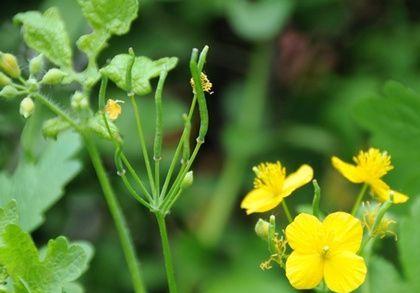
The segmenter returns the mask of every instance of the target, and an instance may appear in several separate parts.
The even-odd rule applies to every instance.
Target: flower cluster
[[[245,197],[241,204],[241,208],[245,209],[247,214],[267,212],[275,208],[281,203],[289,222],[284,231],[279,233],[275,229],[275,219],[272,215],[269,222],[259,219],[255,229],[257,234],[269,243],[270,258],[261,264],[261,269],[271,269],[273,261],[285,270],[285,274],[291,285],[297,289],[304,290],[326,285],[330,291],[342,293],[354,291],[364,283],[368,269],[363,256],[365,249],[370,249],[367,243],[373,239],[397,235],[390,227],[395,221],[384,215],[392,204],[402,203],[408,200],[408,196],[393,190],[382,179],[392,168],[390,155],[372,147],[367,152],[361,151],[354,159],[355,165],[346,163],[336,157],[332,157],[332,164],[345,178],[354,183],[364,183],[353,208],[352,214],[341,211],[332,213],[323,218],[319,208],[319,188],[314,179],[315,194],[312,214],[306,213],[300,213],[293,220],[285,200],[294,191],[311,181],[313,177],[313,169],[307,165],[302,165],[296,172],[286,176],[286,170],[280,162],[272,163],[264,163],[252,168],[255,174],[254,187]],[[359,210],[367,186],[371,187],[371,195],[380,202],[375,204],[363,203],[363,208]],[[360,219],[355,216],[360,214]]]

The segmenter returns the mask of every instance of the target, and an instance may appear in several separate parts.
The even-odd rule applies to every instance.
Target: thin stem
[[[163,187],[159,197],[161,201],[165,196],[168,187],[174,170],[179,158],[185,138],[185,137],[188,133],[188,132],[187,128],[184,128],[184,129],[178,144],[174,155],[172,161],[165,179]],[[194,95],[187,118],[188,121],[190,121],[194,112],[197,101],[197,99],[196,95]]]
[[[47,107],[54,113],[56,114],[65,120],[73,127],[79,132],[81,131],[80,126],[75,122],[73,118],[72,118],[66,113],[60,107],[56,105],[51,101],[39,93],[31,95],[36,99],[37,99]]]
[[[85,143],[87,149],[101,186],[107,203],[115,224],[130,273],[134,287],[136,293],[140,293],[146,292],[141,278],[138,259],[134,247],[130,233],[127,227],[127,224],[118,201],[111,186],[97,148],[89,134],[84,134],[83,136]]]
[[[353,207],[351,214],[354,216],[357,212],[360,206],[363,199],[365,193],[367,189],[367,184],[365,183],[362,187],[362,188],[359,193],[357,197],[356,201]]]
[[[166,271],[169,290],[170,293],[176,293],[177,289],[172,259],[170,248],[169,240],[168,238],[165,220],[165,216],[159,213],[155,213],[158,224],[160,233],[163,252],[164,257],[165,261],[165,265]]]
[[[162,147],[163,133],[162,135],[163,130],[162,107],[162,96],[163,88],[167,75],[167,71],[163,70],[160,74],[160,76],[155,94],[156,121],[155,130],[154,149],[154,153],[153,158],[155,162],[155,185],[156,195],[160,194],[159,193],[160,185],[160,166]]]
[[[144,160],[149,180],[150,185],[152,190],[152,194],[156,197],[157,197],[154,180],[150,163],[147,149],[143,131],[142,125],[136,100],[134,94],[129,94],[129,97],[131,101],[133,108],[134,111],[138,134]]]
[[[282,206],[286,216],[289,222],[290,223],[294,222],[293,221],[291,214],[284,198],[282,201]]]

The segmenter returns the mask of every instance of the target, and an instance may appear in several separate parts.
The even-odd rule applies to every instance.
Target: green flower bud
[[[35,105],[33,101],[30,97],[27,97],[23,99],[20,104],[20,109],[19,111],[20,113],[25,119],[31,116],[34,111],[35,107]]]
[[[78,91],[76,91],[72,97],[71,100],[71,107],[75,109],[83,109],[88,107],[88,101],[87,97],[80,92]]]
[[[190,187],[193,183],[193,171],[188,171],[190,172],[187,172],[181,184],[181,188],[184,189]]]
[[[256,224],[255,227],[255,232],[257,235],[258,236],[267,241],[269,233],[270,223],[260,218]]]
[[[9,53],[0,53],[0,68],[8,75],[13,78],[17,78],[21,75],[21,71],[18,64],[17,60],[15,56]]]
[[[27,87],[29,91],[33,93],[38,91],[39,90],[39,86],[37,80],[33,78],[31,78],[27,80]]]
[[[0,72],[0,87],[3,87],[12,83],[11,79],[2,72]]]
[[[16,88],[11,85],[6,85],[0,92],[0,96],[6,98],[11,99],[16,97],[20,94],[19,93]]]
[[[31,75],[35,75],[41,72],[44,66],[44,59],[42,54],[39,55],[30,60],[29,65],[29,70]]]
[[[54,69],[50,69],[44,76],[41,81],[42,84],[49,84],[51,85],[60,84],[67,75],[68,74],[56,68],[52,68]]]

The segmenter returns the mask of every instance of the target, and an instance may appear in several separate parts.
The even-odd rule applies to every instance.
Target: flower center
[[[275,163],[263,163],[253,168],[253,170],[256,175],[254,182],[254,188],[264,188],[268,190],[275,196],[281,193],[281,192],[285,178],[286,170],[281,165],[279,161]]]
[[[322,248],[322,255],[325,256],[328,252],[330,249],[331,248],[327,245],[324,245]]]
[[[365,176],[368,180],[375,180],[380,178],[388,173],[393,167],[391,164],[391,157],[385,152],[380,152],[379,150],[374,148],[370,148],[367,152],[360,151],[356,158],[355,156],[353,159],[361,170],[364,172]]]

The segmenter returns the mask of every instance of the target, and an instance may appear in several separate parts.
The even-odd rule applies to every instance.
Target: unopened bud
[[[37,56],[30,60],[29,65],[29,70],[31,75],[35,75],[41,72],[44,66],[44,62],[43,55],[41,54]]]
[[[0,92],[0,96],[6,98],[10,99],[14,98],[19,95],[19,93],[16,88],[11,85],[6,85]]]
[[[67,75],[66,73],[56,68],[52,68],[54,69],[50,69],[44,76],[41,81],[41,83],[51,85],[60,84]]]
[[[83,109],[87,107],[88,107],[88,101],[87,97],[80,92],[78,91],[76,91],[73,95],[71,99],[71,107],[75,109]]]
[[[20,109],[19,111],[21,115],[25,118],[27,118],[31,116],[34,111],[35,107],[35,105],[33,101],[30,97],[27,97],[23,99],[20,104]]]
[[[270,223],[260,218],[256,224],[255,227],[255,232],[257,235],[258,236],[267,241],[269,233]]]
[[[193,171],[188,171],[190,172],[187,172],[181,184],[182,189],[184,189],[190,187],[193,183],[194,176],[193,175]]]
[[[2,72],[0,72],[0,87],[3,87],[7,85],[11,84],[11,79]]]
[[[15,56],[9,53],[0,53],[0,68],[9,76],[13,78],[17,78],[21,75],[21,71],[18,64],[17,60]]]

